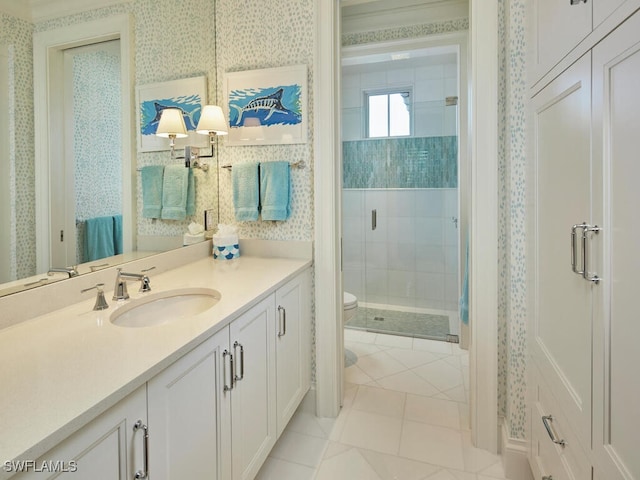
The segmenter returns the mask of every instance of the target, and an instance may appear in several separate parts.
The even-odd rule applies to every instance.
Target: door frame
[[[123,222],[123,252],[131,252],[135,245],[135,211],[134,185],[135,173],[133,157],[134,134],[133,107],[133,22],[130,15],[125,14],[42,32],[35,32],[34,37],[34,109],[35,147],[36,238],[36,272],[46,272],[50,267],[51,249],[50,234],[51,192],[54,187],[51,180],[52,171],[50,158],[64,154],[64,132],[59,129],[64,124],[61,115],[61,95],[56,96],[52,93],[63,87],[64,49],[116,39],[120,39],[122,102],[121,107],[123,139],[121,147],[122,162]]]
[[[471,336],[470,347],[470,413],[473,444],[494,453],[498,451],[497,354],[498,245],[497,240],[498,223],[497,156],[498,148],[497,111],[498,89],[498,0],[470,0],[470,54],[468,62],[471,80],[469,89],[470,231],[469,299]],[[340,2],[316,2],[316,41],[314,81],[314,166],[315,232],[314,236],[316,350],[323,353],[316,356],[316,411],[319,416],[335,417],[339,413],[342,395],[344,344],[342,324],[341,215],[341,180],[342,176],[340,138]]]

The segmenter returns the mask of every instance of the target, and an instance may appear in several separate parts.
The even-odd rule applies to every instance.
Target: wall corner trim
[[[509,437],[508,430],[508,425],[506,419],[501,418],[501,457],[506,479],[515,480],[534,480],[534,478],[529,463],[527,455],[530,443],[526,440]]]

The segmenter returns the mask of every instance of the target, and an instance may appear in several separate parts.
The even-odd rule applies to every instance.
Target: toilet
[[[354,295],[350,293],[345,291],[343,294],[343,326],[355,315],[358,306],[357,299]]]

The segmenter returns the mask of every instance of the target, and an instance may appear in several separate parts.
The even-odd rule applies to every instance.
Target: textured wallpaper
[[[526,437],[526,406],[527,303],[526,266],[526,132],[527,97],[526,78],[525,0],[510,0],[505,11],[506,37],[506,90],[505,135],[506,147],[507,175],[505,176],[508,199],[506,207],[507,235],[506,243],[508,247],[503,253],[506,259],[507,285],[500,297],[507,297],[506,350],[506,415],[511,437],[522,439]],[[500,362],[504,362],[505,358],[499,358]]]
[[[265,162],[279,160],[304,162],[303,168],[294,168],[291,172],[292,191],[291,206],[291,217],[285,222],[262,221],[237,223],[234,218],[231,185],[231,172],[223,169],[220,173],[220,222],[237,225],[241,237],[277,240],[294,240],[311,241],[313,237],[313,93],[312,82],[314,67],[314,17],[315,5],[313,0],[273,0],[258,2],[247,0],[218,0],[217,7],[218,91],[222,92],[224,73],[302,64],[307,65],[308,81],[308,142],[304,145],[226,146],[224,136],[220,140],[220,160],[222,164],[237,164],[243,162]],[[218,99],[222,103],[223,95]]]
[[[12,203],[10,225],[2,228],[10,228],[12,257],[10,260],[11,278],[18,278],[30,275],[35,271],[35,166],[33,161],[34,151],[33,137],[34,133],[33,100],[33,27],[29,22],[0,13],[0,45],[7,46],[9,57],[9,95],[10,121],[8,137],[9,142],[10,182]]]
[[[34,134],[33,105],[33,32],[40,32],[125,13],[133,15],[135,47],[135,83],[140,85],[203,75],[207,75],[210,101],[215,100],[215,63],[214,18],[215,2],[211,0],[186,0],[179,2],[167,0],[135,0],[131,2],[46,21],[33,25],[26,21],[0,13],[0,44],[7,45],[10,57],[10,102],[11,114],[10,148],[12,197],[15,201],[14,216],[11,223],[13,249],[15,254],[11,264],[17,278],[35,274],[35,172],[33,138]],[[208,173],[196,171],[196,214],[184,221],[153,221],[141,218],[141,195],[139,181],[137,187],[138,233],[153,235],[181,235],[192,220],[202,222],[204,208],[212,208],[217,211],[217,171],[213,169]],[[169,152],[137,153],[137,166],[170,163]]]
[[[422,37],[430,35],[446,33],[470,29],[468,17],[438,22],[416,25],[365,32],[346,34],[342,36],[342,46],[363,44],[401,39]]]

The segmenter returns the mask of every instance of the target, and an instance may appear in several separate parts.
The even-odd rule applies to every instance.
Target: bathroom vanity
[[[243,256],[230,262],[214,261],[210,255],[151,276],[151,293],[138,293],[135,282],[129,282],[130,300],[112,302],[112,284],[104,286],[109,309],[93,312],[94,294],[76,295],[85,300],[0,330],[0,379],[4,388],[0,403],[2,426],[0,433],[0,478],[51,478],[65,470],[71,478],[116,479],[220,478],[253,479],[310,386],[311,298],[310,260]],[[138,326],[120,326],[111,322],[120,312],[152,295],[175,292],[220,292],[213,305],[193,315],[174,318],[163,323]],[[152,316],[163,315],[157,308]]]

